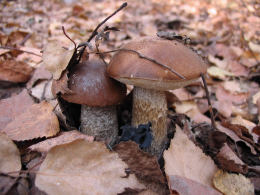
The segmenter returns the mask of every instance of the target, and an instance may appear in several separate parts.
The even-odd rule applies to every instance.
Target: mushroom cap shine
[[[70,72],[68,83],[68,88],[73,92],[69,94],[62,94],[61,97],[67,101],[73,103],[79,104],[83,104],[89,106],[96,106],[100,107],[114,105],[121,103],[126,95],[126,86],[123,84],[109,77],[106,71],[106,66],[102,60],[96,57],[86,61],[78,64],[74,66]],[[58,80],[54,80],[52,86],[52,93],[55,94],[56,90],[56,86],[60,84]]]
[[[155,37],[147,37],[142,39],[130,42],[123,47],[125,49],[135,50],[143,56],[153,59],[162,64],[167,66],[185,77],[184,80],[169,70],[153,62],[143,58],[140,58],[135,52],[121,50],[114,55],[108,67],[108,74],[112,77],[124,83],[146,88],[161,90],[166,90],[179,88],[189,84],[200,77],[200,74],[206,72],[207,66],[200,56],[199,57],[196,53],[179,41],[173,40],[168,40]]]

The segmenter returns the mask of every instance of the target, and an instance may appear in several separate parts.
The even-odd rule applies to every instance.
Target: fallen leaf
[[[260,99],[260,90],[259,92],[255,94],[252,98],[252,102],[255,104],[257,104],[257,100]]]
[[[219,152],[216,156],[217,159],[219,163],[221,168],[226,171],[230,171],[239,173],[246,174],[248,170],[246,165],[243,162],[233,151],[229,146],[225,143],[223,147],[221,148]]]
[[[248,45],[253,52],[258,53],[260,54],[260,48],[259,44],[256,44],[252,42],[248,42],[250,43]]]
[[[252,133],[252,129],[256,126],[256,124],[250,121],[245,119],[240,116],[235,116],[237,117],[233,117],[231,120],[232,125],[233,124],[240,125],[246,127],[249,131],[249,133]]]
[[[54,97],[51,91],[52,81],[40,81],[42,82],[38,82],[38,84],[32,88],[31,89],[31,95],[41,101],[45,100],[50,101],[48,100],[54,99]]]
[[[119,157],[116,153],[108,151],[104,144],[100,142],[90,142],[83,140],[77,140],[67,144],[56,146],[49,151],[37,174],[35,183],[38,188],[51,195],[54,194],[102,194],[113,195],[124,191],[125,188],[144,189],[144,186],[138,182],[135,176],[131,173],[127,178],[125,171],[128,167]]]
[[[170,148],[164,152],[165,168],[165,172],[168,177],[172,175],[176,175],[190,179],[207,186],[212,187],[212,180],[215,173],[218,170],[212,159],[204,154],[202,150],[198,147],[191,141],[190,141],[185,133],[181,130],[179,126],[176,126],[176,131],[174,137],[171,141]]]
[[[27,83],[27,88],[32,88],[35,84],[36,86],[37,82],[44,80],[50,80],[52,78],[52,74],[48,71],[45,69],[43,65],[41,65],[41,66],[37,68],[34,72],[32,77],[31,78]]]
[[[174,103],[174,106],[177,113],[185,114],[191,118],[193,120],[198,123],[206,122],[210,123],[212,121],[209,118],[201,113],[197,105],[194,101],[181,101],[183,102],[178,102]]]
[[[67,50],[63,48],[62,47],[58,41],[50,41],[45,48],[43,52],[43,63],[46,69],[52,73],[55,80],[58,80],[61,76],[62,72],[65,70],[68,65],[71,58],[74,52],[74,49],[70,50]]]
[[[39,104],[34,104],[23,113],[18,116],[3,129],[2,132],[5,132],[12,140],[19,141],[29,140],[37,138],[46,137],[50,137],[56,135],[59,131],[59,122],[56,115],[53,112],[53,107],[47,102],[44,101]]]
[[[0,111],[1,109],[0,116],[0,131],[5,128],[5,126],[13,120],[14,120],[15,117],[21,114],[32,105],[35,103],[28,93],[26,89],[25,88],[22,92],[17,95],[11,97],[7,99],[4,99],[0,101]],[[22,100],[22,104],[21,102]]]
[[[226,69],[228,62],[225,60],[220,60],[220,59],[215,57],[211,55],[209,55],[208,58],[209,62],[213,63],[213,64],[222,69]]]
[[[33,68],[25,63],[24,62],[20,62],[13,60],[3,60],[5,61],[0,60],[0,80],[5,81],[7,81],[17,83],[22,83],[27,82],[30,78],[33,71]]]
[[[169,183],[169,187],[171,191],[176,191],[181,195],[203,195],[201,194],[210,195],[220,195],[222,194],[213,188],[202,184],[187,178],[179,176],[180,175],[171,175],[169,176],[168,177]]]
[[[69,89],[68,84],[68,72],[67,70],[63,72],[60,79],[58,80],[53,80],[52,85],[52,94],[55,96],[60,93],[63,94],[70,94],[73,92]]]
[[[142,183],[149,189],[157,193],[158,194],[163,194],[161,195],[167,194],[169,193],[167,189],[165,187],[166,182],[158,164],[156,157],[153,156],[147,153],[140,150],[137,144],[131,141],[126,141],[128,142],[121,142],[113,148],[114,151],[118,153],[120,158],[127,164],[131,172],[135,174],[138,180]]]
[[[33,145],[29,147],[30,150],[39,152],[43,153],[47,153],[49,150],[55,146],[72,142],[78,139],[85,139],[85,140],[90,142],[94,141],[94,137],[88,136],[79,132],[78,130],[74,130],[72,131],[65,132],[61,132],[61,134],[56,137],[52,138],[46,140]]]
[[[244,176],[240,174],[230,174],[221,170],[219,170],[215,175],[213,181],[215,187],[220,191],[225,194],[232,195],[254,195],[254,187],[250,180],[248,179]]]
[[[13,142],[6,134],[2,133],[0,133],[0,172],[2,173],[17,172],[9,174],[12,176],[18,176],[21,169],[21,162],[20,155],[19,151],[17,147]]]
[[[211,77],[220,79],[221,80],[225,80],[226,76],[234,76],[234,74],[225,70],[215,66],[212,66],[208,68],[207,71],[207,72]]]

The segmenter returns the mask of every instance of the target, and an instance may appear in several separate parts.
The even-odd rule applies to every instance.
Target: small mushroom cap
[[[109,77],[106,71],[106,66],[102,60],[96,57],[82,63],[77,64],[70,72],[68,84],[68,88],[72,91],[72,93],[62,94],[61,97],[67,101],[72,103],[88,105],[89,106],[97,106],[101,107],[106,106],[119,104],[123,100],[126,95],[126,86],[123,84]],[[55,95],[55,89],[59,81],[53,80],[52,91]]]
[[[125,49],[135,50],[143,56],[153,59],[162,64],[167,66],[186,78],[184,80],[169,70],[153,62],[143,58],[140,58],[136,53],[129,51],[118,51],[113,57],[108,67],[108,74],[112,77],[124,83],[146,88],[161,90],[166,90],[180,88],[193,82],[199,78],[201,73],[206,73],[207,66],[201,58],[193,51],[179,41],[173,40],[168,40],[155,37],[147,37],[140,40],[130,42],[123,47]]]

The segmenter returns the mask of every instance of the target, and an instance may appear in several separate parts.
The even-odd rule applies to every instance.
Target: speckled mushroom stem
[[[164,92],[150,89],[146,89],[138,87],[134,87],[133,96],[133,100],[132,123],[133,126],[137,126],[140,124],[145,124],[150,121],[152,125],[151,129],[152,129],[153,140],[150,148],[148,148],[148,152],[157,156],[158,157],[161,153],[164,147],[167,134],[167,105],[166,96]]]
[[[81,110],[81,123],[80,128],[83,133],[89,135],[94,136],[99,139],[110,142],[108,143],[112,145],[115,141],[118,133],[118,122],[117,117],[116,106],[96,107],[91,107],[84,105],[82,105]]]

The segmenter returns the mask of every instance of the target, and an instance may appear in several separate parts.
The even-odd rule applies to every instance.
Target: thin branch
[[[90,42],[97,34],[98,29],[112,17],[120,11],[127,6],[127,2],[124,3],[114,12],[109,16],[102,21],[95,29],[92,33],[87,42]]]
[[[140,58],[145,59],[154,63],[170,71],[182,79],[186,79],[185,77],[171,68],[166,65],[163,64],[151,58],[145,56],[138,52],[134,50],[122,48],[121,49],[117,49],[104,52],[101,52],[104,54],[114,52],[121,51],[125,51],[132,52],[138,55]],[[96,54],[100,54],[100,52],[95,52]]]
[[[98,25],[94,30],[91,35],[87,41],[88,42],[89,42],[98,34],[97,30],[98,32],[98,29],[112,17],[120,11],[125,7],[127,6],[127,2],[124,3],[114,12],[106,18],[100,23]],[[79,52],[79,58],[78,60],[79,62],[83,54],[85,49],[86,49],[86,45],[84,45],[82,49]],[[78,45],[78,47],[77,50],[79,47]]]
[[[62,26],[62,28],[64,35],[74,44],[75,50],[76,48],[77,47],[75,42],[68,36],[65,30],[64,26]]]
[[[9,46],[0,46],[0,49],[6,49],[19,51],[34,55],[39,57],[43,57],[42,56],[33,52],[28,51],[13,47]]]
[[[201,73],[201,77],[203,81],[204,89],[205,89],[206,95],[208,102],[209,109],[211,120],[212,126],[215,130],[216,129],[215,118],[214,120],[214,115],[211,102],[210,100],[209,93],[206,81],[204,76],[205,75]]]

